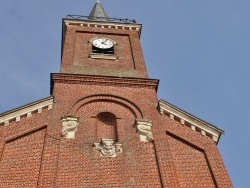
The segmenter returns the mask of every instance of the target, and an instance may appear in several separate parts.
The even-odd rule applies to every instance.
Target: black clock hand
[[[109,39],[106,39],[100,43],[105,44],[107,43],[105,42]]]

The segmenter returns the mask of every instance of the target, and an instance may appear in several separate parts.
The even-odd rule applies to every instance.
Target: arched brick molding
[[[117,141],[123,141],[129,138],[137,136],[135,129],[133,125],[136,118],[143,118],[142,112],[140,110],[135,104],[130,101],[120,97],[111,95],[92,95],[83,98],[75,102],[68,114],[76,115],[80,117],[78,129],[77,130],[76,139],[88,143],[93,143],[98,141],[102,138],[106,137],[110,137]],[[112,120],[112,123],[115,127],[110,126],[106,125],[111,122],[103,122],[107,114]],[[107,129],[103,130],[101,129],[106,126]],[[106,133],[103,135],[101,135],[101,132]],[[106,136],[105,134],[108,133]]]
[[[84,107],[84,105],[91,103],[100,101],[111,102],[119,104],[130,110],[133,115],[136,117],[134,118],[143,118],[143,115],[140,109],[132,102],[128,100],[121,97],[116,96],[112,95],[108,95],[102,94],[104,95],[91,95],[83,98],[77,101],[76,102],[71,109],[69,113],[70,114],[76,114],[79,109]]]

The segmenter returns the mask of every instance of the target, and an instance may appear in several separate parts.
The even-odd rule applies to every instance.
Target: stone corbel
[[[68,116],[64,116],[61,118],[62,124],[62,137],[64,138],[73,139],[75,138],[75,134],[77,130],[77,127],[79,123],[79,118],[78,116],[74,116],[70,115]]]
[[[153,141],[153,137],[151,129],[152,127],[152,121],[150,121],[146,119],[136,119],[135,122],[134,126],[137,128],[137,133],[139,133],[140,137],[140,141],[145,142]]]
[[[115,143],[114,139],[106,139],[102,138],[101,142],[94,143],[94,149],[100,151],[100,156],[105,157],[116,157],[116,154],[122,152],[122,144],[116,143]]]

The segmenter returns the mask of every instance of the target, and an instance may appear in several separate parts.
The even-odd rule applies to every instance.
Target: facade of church
[[[223,131],[216,127],[188,113],[165,101],[157,99],[157,90],[159,81],[148,77],[140,43],[141,25],[132,20],[112,19],[108,17],[98,0],[88,17],[69,17],[62,20],[62,52],[60,73],[51,73],[51,96],[0,114],[0,188],[6,188],[15,187],[19,188],[28,187],[93,188],[129,187],[150,188],[164,187],[169,188],[228,188],[233,187],[216,145]]]

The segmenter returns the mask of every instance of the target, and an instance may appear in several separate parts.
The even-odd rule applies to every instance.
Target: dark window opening
[[[92,53],[95,54],[99,54],[110,55],[114,55],[114,47],[113,47],[106,49],[102,49],[98,48],[93,45],[92,48]]]

